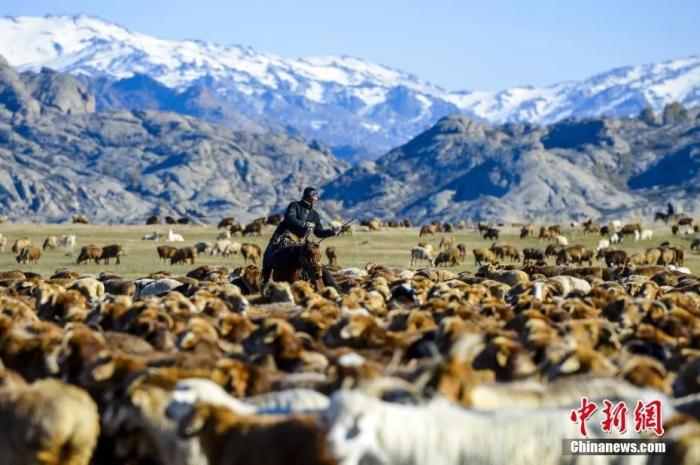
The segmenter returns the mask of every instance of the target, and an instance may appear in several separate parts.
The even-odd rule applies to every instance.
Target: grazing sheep
[[[494,228],[487,228],[483,233],[483,238],[485,239],[489,239],[498,240],[499,238],[500,231],[498,229]]]
[[[226,239],[217,241],[212,249],[212,255],[220,255],[226,257],[240,253],[242,247],[240,243]]]
[[[160,224],[161,222],[159,217],[154,215],[149,217],[148,217],[146,221],[146,225],[153,225]]]
[[[64,248],[70,248],[75,247],[76,243],[76,236],[74,235],[61,235],[58,239],[58,243],[59,247]]]
[[[480,267],[482,264],[491,263],[496,263],[496,255],[489,249],[478,248],[473,249],[473,253],[475,260],[475,264]]]
[[[419,246],[414,246],[410,252],[411,256],[411,260],[410,264],[411,268],[416,260],[423,260],[428,261],[431,266],[435,266],[433,259],[430,252],[426,248]]]
[[[335,247],[333,246],[329,246],[325,248],[325,253],[328,259],[329,266],[337,266],[338,264],[337,252]]]
[[[116,259],[116,264],[119,265],[120,263],[120,259],[124,254],[123,248],[117,244],[112,244],[103,247],[101,257],[105,264],[109,264],[109,259],[114,258]]]
[[[40,248],[35,246],[29,246],[20,250],[19,254],[16,257],[16,262],[22,264],[37,263],[41,256],[42,252]]]
[[[4,253],[7,245],[7,238],[2,236],[2,234],[0,234],[0,252]]]
[[[195,249],[199,255],[211,255],[213,250],[211,244],[207,242],[199,242],[194,245]]]
[[[82,214],[78,214],[80,215],[73,215],[72,218],[72,222],[75,224],[89,224],[89,221],[86,215]]]
[[[540,261],[544,261],[546,257],[545,256],[544,252],[538,249],[534,248],[524,248],[523,251],[523,265],[527,265],[533,260],[536,262]]]
[[[647,229],[646,229],[641,232],[641,240],[652,240],[653,238],[654,233],[653,230]]]
[[[606,239],[600,239],[596,248],[596,251],[598,251],[602,249],[606,249],[610,247],[610,241]]]
[[[225,228],[229,228],[231,226],[235,224],[235,218],[233,217],[226,217],[221,220],[220,221],[217,226],[217,229]]]
[[[20,238],[22,239],[17,239],[14,243],[11,249],[11,251],[15,254],[19,254],[20,251],[25,248],[30,246],[32,244],[31,243],[30,239],[26,238]]]
[[[0,455],[3,465],[88,465],[95,447],[100,428],[97,407],[88,394],[79,388],[51,379],[44,379],[25,386],[0,387]]]
[[[262,228],[262,223],[258,221],[253,222],[246,225],[242,232],[243,237],[244,236],[249,235],[254,235],[261,236]]]
[[[556,237],[555,235],[555,239],[559,245],[564,246],[568,246],[568,239],[565,237],[561,235],[557,235]]]
[[[461,259],[461,254],[459,250],[455,248],[452,248],[447,250],[441,251],[437,256],[434,262],[434,266],[438,266],[442,265],[449,266],[459,266]]]
[[[249,259],[255,265],[260,258],[262,253],[261,249],[258,245],[250,243],[243,243],[240,250],[242,255],[244,259],[244,263],[247,263]]]
[[[611,235],[609,239],[610,244],[617,244],[622,242],[622,237],[617,233],[615,233]]]
[[[177,250],[177,248],[173,246],[165,245],[164,245],[156,247],[159,258],[160,259],[166,261],[170,259],[175,253]]]
[[[58,248],[58,240],[56,236],[49,236],[44,242],[42,248],[43,250],[50,249],[54,249]]]
[[[197,256],[197,253],[194,247],[184,247],[176,250],[175,253],[171,256],[170,260],[171,266],[179,263],[186,264],[189,260],[190,264],[194,264]]]
[[[161,236],[160,233],[153,231],[155,232],[149,233],[147,234],[142,237],[142,240],[146,240],[157,241],[159,240]]]
[[[421,237],[424,235],[429,235],[427,234],[435,235],[435,226],[431,224],[432,225],[426,225],[422,226],[419,232],[419,237]]]
[[[174,233],[170,228],[168,231],[168,235],[166,239],[166,242],[184,242],[184,239],[182,235]]]
[[[97,266],[102,255],[102,247],[93,244],[89,244],[82,247],[79,255],[76,261],[77,264],[93,260]]]
[[[617,232],[621,230],[622,226],[622,222],[619,220],[615,220],[611,222],[611,226],[613,229],[613,230]]]

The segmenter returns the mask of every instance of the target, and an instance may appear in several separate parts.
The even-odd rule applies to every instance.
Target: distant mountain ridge
[[[324,186],[324,197],[339,201],[337,207],[347,214],[396,218],[408,217],[419,222],[434,220],[455,221],[462,219],[501,221],[541,221],[582,220],[586,218],[651,218],[655,210],[664,210],[670,200],[679,211],[700,213],[700,108],[687,109],[670,104],[662,117],[646,114],[636,118],[612,118],[570,119],[546,126],[518,122],[492,126],[474,121],[464,116],[445,117],[431,128],[373,162],[363,162]]]
[[[517,87],[498,92],[447,91],[413,75],[351,57],[286,58],[239,46],[223,46],[203,41],[169,41],[138,33],[97,18],[82,15],[8,18],[0,18],[0,53],[21,70],[39,71],[43,66],[79,76],[95,94],[97,109],[161,109],[199,117],[247,131],[283,131],[310,139],[318,139],[348,160],[375,158],[387,150],[404,142],[449,114],[461,113],[483,123],[522,122],[551,123],[568,117],[631,116],[650,105],[657,113],[669,102],[678,101],[687,106],[700,105],[700,59],[693,57],[646,65],[621,67],[578,82],[567,82],[541,88]]]
[[[44,69],[40,73],[26,72],[19,74],[0,56],[0,213],[18,221],[64,221],[76,213],[84,213],[95,222],[141,223],[151,214],[187,216],[196,221],[214,222],[224,216],[234,215],[242,221],[279,212],[309,184],[325,182],[335,178],[349,167],[321,145],[275,133],[258,134],[237,131],[199,119],[171,112],[147,111],[95,111],[95,99],[84,84],[72,76]]]

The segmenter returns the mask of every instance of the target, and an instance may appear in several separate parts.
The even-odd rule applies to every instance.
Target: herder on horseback
[[[312,233],[319,238],[324,238],[339,235],[341,227],[335,227],[328,229],[323,228],[319,215],[314,209],[319,197],[318,190],[313,187],[308,187],[303,190],[302,200],[291,202],[287,208],[283,220],[277,227],[272,236],[263,256],[263,264],[262,275],[263,285],[270,280],[273,270],[273,257],[278,250],[295,245],[300,238],[304,238]],[[324,286],[331,286],[337,288],[337,284],[325,266],[322,269],[322,278]]]

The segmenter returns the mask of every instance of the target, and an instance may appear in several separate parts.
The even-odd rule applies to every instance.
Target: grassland
[[[76,269],[86,273],[97,273],[108,270],[126,277],[137,277],[160,270],[183,272],[191,270],[191,265],[170,265],[159,261],[155,246],[165,243],[163,238],[159,242],[141,240],[144,234],[154,231],[167,235],[168,226],[77,225],[67,224],[14,224],[0,224],[0,234],[8,238],[7,250],[0,254],[0,271],[19,269],[37,272],[48,277],[58,268]],[[385,229],[379,232],[357,232],[356,235],[326,239],[321,246],[333,245],[337,248],[340,265],[344,267],[363,266],[369,261],[393,266],[408,267],[410,259],[409,249],[419,241],[417,229]],[[76,234],[78,245],[74,250],[64,249],[46,250],[38,264],[18,265],[9,249],[16,238],[29,237],[33,244],[41,245],[48,235]],[[657,225],[654,239],[650,241],[626,241],[621,247],[629,252],[640,251],[666,240],[686,250],[686,265],[694,273],[700,273],[700,256],[689,252],[691,236],[673,237],[668,228]],[[76,265],[75,261],[81,246],[91,243],[99,245],[118,244],[123,245],[126,255],[119,266],[112,262],[108,265]],[[420,238],[434,244],[436,249],[441,237],[454,236],[456,243],[465,243],[469,249],[467,261],[453,270],[458,271],[475,269],[471,248],[488,247],[492,241],[482,239],[476,231],[471,230]],[[184,245],[192,245],[200,241],[214,242],[219,231],[213,226],[177,226],[172,229],[185,237]],[[532,238],[520,240],[516,229],[507,227],[502,230],[501,241],[520,247],[545,247],[546,243]],[[241,256],[224,257],[199,256],[196,264],[225,265],[233,268],[243,263]],[[570,244],[579,243],[594,249],[600,236],[582,236],[579,229],[564,230]],[[267,226],[261,237],[235,237],[237,241],[255,243],[265,248],[273,229]]]

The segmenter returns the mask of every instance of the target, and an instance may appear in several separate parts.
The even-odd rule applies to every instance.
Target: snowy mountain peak
[[[526,121],[549,123],[573,116],[632,116],[648,105],[659,111],[669,102],[678,101],[687,106],[700,105],[700,59],[694,56],[660,63],[620,67],[580,81],[565,82],[543,87],[518,86],[498,92],[464,91],[450,92],[407,73],[345,55],[302,58],[288,58],[236,45],[224,45],[197,40],[167,40],[140,33],[92,16],[91,15],[0,18],[0,52],[17,69],[38,71],[42,66],[91,78],[125,79],[137,74],[147,75],[184,96],[192,88],[205,90],[210,105],[203,110],[200,101],[189,101],[182,105],[184,112],[226,123],[226,116],[235,111],[254,119],[267,120],[294,133],[323,141],[348,157],[377,156],[387,149],[402,143],[448,114],[463,113],[489,122]],[[97,94],[97,108],[112,108],[115,98]]]

